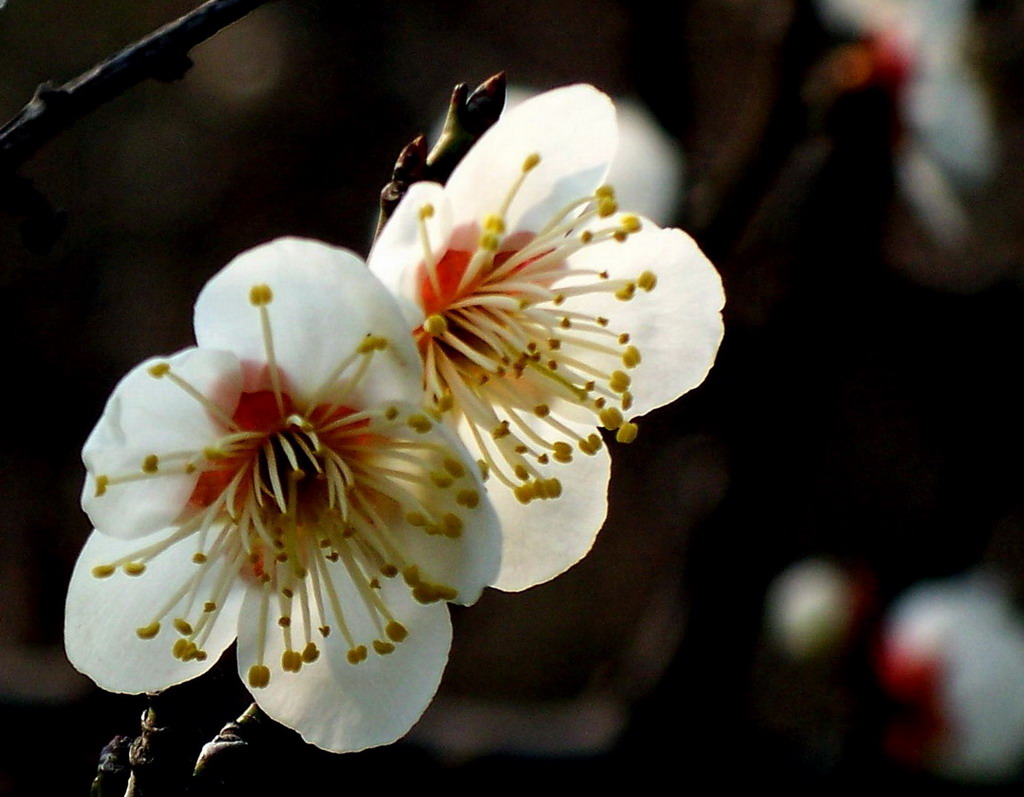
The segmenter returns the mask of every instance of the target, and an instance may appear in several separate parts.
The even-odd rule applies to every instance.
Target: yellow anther
[[[623,410],[628,410],[632,407],[633,401],[633,396],[631,392],[627,390],[622,393],[621,400],[621,405]]]
[[[536,497],[536,486],[534,482],[529,482],[527,483],[516,486],[513,491],[516,498],[520,503],[527,504]]]
[[[377,590],[381,589],[381,583],[379,579],[374,577],[367,582],[369,587],[372,589],[377,589]]]
[[[609,386],[611,390],[618,393],[622,393],[630,387],[631,383],[631,379],[627,373],[617,370],[612,372],[609,381]]]
[[[196,552],[191,558],[193,563],[198,564],[204,564],[207,560],[207,556],[201,552]]]
[[[453,484],[453,480],[447,473],[437,472],[432,472],[430,475],[431,480],[437,488],[446,489]]]
[[[557,478],[551,478],[539,483],[539,485],[542,489],[544,494],[543,497],[550,499],[554,499],[560,497],[562,493],[562,486],[560,480]]]
[[[534,407],[534,414],[538,417],[542,418],[548,416],[550,413],[550,409],[549,405],[545,404],[539,404]]]
[[[184,636],[190,636],[193,632],[193,628],[187,621],[182,618],[176,618],[173,622],[173,626],[178,633]]]
[[[204,651],[198,648],[193,654],[193,658],[199,661],[204,661],[207,657],[208,654]]]
[[[486,251],[495,252],[499,248],[501,239],[498,235],[489,232],[481,235],[479,242],[479,248]]]
[[[416,432],[423,433],[429,432],[433,428],[433,424],[427,416],[421,413],[416,413],[408,417],[406,424]]]
[[[150,366],[148,370],[149,374],[155,378],[160,378],[166,375],[171,369],[170,363],[162,362]]]
[[[641,230],[642,224],[638,216],[634,214],[624,214],[620,220],[623,231],[629,234],[637,233]]]
[[[381,574],[388,578],[392,578],[396,576],[399,572],[397,567],[393,564],[389,563],[384,563],[379,569]]]
[[[104,495],[109,484],[109,477],[105,475],[98,475],[96,479],[95,497],[99,497]]]
[[[280,627],[286,628],[291,626],[291,616],[280,616],[277,622]]]
[[[399,413],[398,409],[390,405],[385,411],[384,415],[386,420],[391,421],[395,420],[398,417]]]
[[[375,652],[379,655],[387,655],[391,653],[395,650],[395,646],[392,643],[379,640],[374,640],[372,644]]]
[[[601,316],[599,316],[594,319],[598,325],[602,327],[607,327],[610,322],[608,318]]]
[[[540,155],[537,153],[529,154],[524,161],[522,166],[522,170],[524,173],[530,171],[540,163],[541,159]]]
[[[347,652],[346,658],[350,664],[358,664],[367,658],[367,648],[362,645],[354,647]]]
[[[590,434],[587,438],[579,441],[578,446],[581,451],[588,455],[594,455],[601,447],[601,438],[596,434]]]
[[[203,455],[206,460],[211,461],[215,461],[227,458],[227,453],[222,449],[213,446],[209,446],[203,449]]]
[[[137,628],[136,631],[137,636],[141,639],[152,639],[157,635],[161,627],[159,621],[155,621],[147,625]]]
[[[415,511],[406,512],[405,519],[408,524],[417,527],[423,527],[428,523],[427,519],[421,512]]]
[[[400,623],[396,621],[389,621],[385,628],[385,634],[392,642],[401,642],[407,638],[408,632],[406,628]]]
[[[622,355],[622,363],[628,368],[634,368],[640,364],[641,360],[641,356],[638,348],[630,344],[624,351]]]
[[[643,271],[637,279],[637,283],[639,287],[648,292],[654,289],[657,283],[656,275],[650,271]]]
[[[465,468],[460,461],[450,458],[444,458],[443,465],[448,472],[452,476],[457,479],[465,476],[466,472]]]
[[[557,306],[563,304],[566,298],[564,294],[559,293],[559,294],[554,295],[552,299],[552,303]]]
[[[481,459],[482,460],[477,460],[477,465],[480,475],[482,481],[486,481],[489,477],[490,467],[486,461]]]
[[[388,346],[388,342],[386,338],[380,336],[370,335],[366,335],[357,348],[357,353],[362,354],[366,354],[375,351],[380,351],[385,350]]]
[[[596,198],[614,197],[615,194],[614,189],[611,185],[605,184],[600,186],[595,190],[594,194]]]
[[[617,212],[618,208],[617,202],[613,196],[598,197],[597,210],[599,217],[606,218]]]
[[[251,287],[249,295],[250,303],[255,306],[264,306],[270,304],[273,298],[273,294],[271,288],[266,284],[258,284]]]
[[[636,439],[638,432],[638,425],[632,422],[626,422],[619,428],[616,434],[616,440],[620,443],[626,444],[631,443]]]
[[[454,400],[452,395],[449,391],[440,397],[435,399],[435,405],[438,412],[443,413],[449,410],[451,410],[454,405]]]
[[[106,578],[112,575],[116,570],[115,566],[110,564],[101,564],[103,565],[98,565],[92,568],[91,573],[96,578]]]
[[[601,396],[594,399],[594,407],[599,410],[603,409],[607,403],[605,398]]]
[[[423,325],[424,330],[431,336],[439,336],[444,334],[448,329],[448,325],[447,321],[443,315],[434,313],[426,318]]]
[[[625,241],[628,237],[627,233],[622,230],[617,230],[612,233],[612,238],[617,242],[621,243]]]
[[[627,333],[621,333],[618,337],[618,343],[621,345],[625,345],[629,343],[631,336]]]
[[[402,569],[402,573],[403,579],[409,587],[413,587],[421,583],[418,565],[409,565]]]
[[[180,660],[184,660],[190,649],[191,642],[184,638],[178,638],[172,646],[172,655]]]
[[[554,338],[550,338],[547,342],[549,350],[556,350],[560,349],[561,345],[561,340]]]
[[[552,455],[556,462],[564,463],[568,463],[572,461],[573,453],[572,447],[567,443],[563,441],[558,441],[553,444],[553,450]]]
[[[208,601],[203,604],[203,613],[211,613],[217,610],[217,604],[213,601]]]
[[[141,562],[125,562],[122,566],[123,571],[128,575],[133,576],[138,576],[144,573],[146,569],[146,565]]]
[[[636,289],[636,283],[629,282],[614,293],[615,297],[623,301],[628,301],[634,297]]]
[[[418,583],[412,590],[412,597],[421,604],[429,604],[438,602],[442,599],[440,593],[435,589],[434,585],[427,583]]]
[[[495,214],[489,214],[484,221],[484,228],[489,231],[500,235],[505,232],[505,223],[503,218]]]
[[[143,472],[151,474],[158,471],[159,460],[156,454],[152,454],[145,457],[142,464],[141,468]]]
[[[443,532],[445,536],[454,539],[459,538],[463,530],[463,522],[460,517],[452,513],[446,513],[442,519],[443,527]]]
[[[581,242],[584,244],[589,244],[593,238],[593,233],[587,230],[581,232],[579,237]]]
[[[609,407],[604,409],[598,414],[602,425],[607,429],[612,430],[616,430],[622,425],[624,420],[620,411],[614,407]]]
[[[282,670],[293,672],[299,672],[303,662],[302,656],[300,652],[293,650],[286,650],[282,653],[281,662]]]
[[[478,490],[472,489],[465,489],[458,492],[456,496],[456,503],[469,508],[475,508],[479,503],[480,498]]]
[[[270,677],[270,669],[264,665],[252,665],[248,671],[247,678],[249,685],[253,688],[264,688],[269,685]]]
[[[423,205],[419,210],[418,215],[421,221],[422,220],[428,219],[433,217],[435,213],[435,209],[433,205],[428,203]]]
[[[503,421],[491,431],[492,438],[496,440],[500,439],[510,434],[510,426],[508,421]]]
[[[322,637],[326,638],[330,634],[331,630],[330,626],[326,625],[318,626],[318,630]]]
[[[179,649],[178,658],[184,662],[199,658],[199,649],[195,643],[185,639],[179,639],[178,641],[183,643],[179,648],[176,642],[175,647]]]

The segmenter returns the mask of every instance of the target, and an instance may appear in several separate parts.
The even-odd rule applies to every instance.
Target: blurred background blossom
[[[453,85],[506,70],[512,83],[540,90],[581,80],[635,101],[654,122],[649,193],[676,193],[655,215],[694,234],[724,275],[727,297],[725,343],[707,384],[645,420],[637,443],[616,451],[609,520],[591,556],[550,584],[516,595],[491,594],[456,618],[456,642],[439,699],[408,742],[353,757],[323,755],[282,732],[275,749],[293,763],[288,778],[388,775],[396,781],[443,776],[450,784],[532,783],[539,773],[563,773],[584,787],[623,767],[670,773],[675,783],[784,784],[1017,785],[1021,782],[1020,717],[998,718],[986,707],[1018,701],[1024,552],[1023,393],[1017,375],[1024,338],[1021,277],[1024,260],[1024,4],[1020,0],[806,3],[790,0],[688,0],[665,9],[610,0],[474,4],[278,0],[195,49],[195,66],[180,83],[144,83],[50,142],[20,171],[69,216],[68,228],[49,255],[31,255],[19,241],[16,220],[0,215],[0,325],[9,349],[0,489],[6,512],[0,583],[0,717],[17,732],[0,747],[0,793],[85,792],[102,746],[118,733],[134,734],[146,699],[101,694],[63,662],[61,627],[67,576],[90,528],[78,507],[81,445],[117,378],[146,356],[178,350],[191,338],[190,308],[203,282],[242,249],[284,234],[316,237],[366,254],[375,221],[377,196],[401,147],[436,120]],[[66,80],[195,5],[185,0],[82,2],[9,0],[0,15],[0,115],[11,117],[44,79]],[[974,626],[978,638],[936,650],[929,689],[901,692],[885,651],[927,610],[908,608],[931,592],[947,618],[930,627]],[[196,749],[247,704],[229,661],[202,682],[172,691],[164,713]],[[971,754],[999,765],[979,770],[934,732],[953,725],[973,730]],[[973,669],[972,650],[997,650],[1001,667]],[[794,599],[791,565],[813,564]],[[1000,574],[999,586],[975,587],[977,568]]]

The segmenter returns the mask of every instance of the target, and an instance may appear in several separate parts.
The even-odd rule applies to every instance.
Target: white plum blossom
[[[414,183],[386,226],[369,256],[370,269],[399,297],[424,361],[424,387],[428,402],[454,425],[487,476],[489,493],[502,521],[503,549],[498,588],[518,591],[556,576],[587,554],[605,517],[610,460],[596,426],[614,431],[619,442],[632,442],[638,431],[633,418],[676,399],[706,378],[721,339],[723,292],[718,274],[688,235],[619,210],[613,188],[603,183],[617,146],[616,113],[610,99],[591,86],[575,85],[541,94],[508,111],[472,148],[445,184]]]
[[[76,564],[66,604],[65,643],[71,663],[107,690],[132,693],[158,691],[208,670],[237,636],[238,671],[263,711],[319,747],[340,752],[389,743],[408,731],[432,698],[446,663],[452,631],[445,602],[472,603],[497,573],[501,535],[475,465],[455,435],[421,411],[421,361],[394,301],[355,255],[314,241],[281,238],[240,255],[205,286],[195,307],[196,347],[144,362],[120,381],[82,452],[88,473],[81,503],[96,527]]]
[[[881,682],[890,694],[917,712],[891,727],[886,742],[891,754],[942,776],[967,783],[993,783],[1016,782],[1024,764],[1024,625],[1010,585],[992,572],[976,571],[945,579],[921,581],[896,599],[885,620],[877,665]]]
[[[969,53],[973,7],[971,0],[816,0],[815,5],[826,26],[837,33],[866,40],[885,69],[898,74],[895,97],[906,135],[901,136],[896,147],[896,173],[901,190],[934,239],[943,246],[961,246],[970,229],[970,193],[985,185],[995,172],[997,149],[992,109]]]

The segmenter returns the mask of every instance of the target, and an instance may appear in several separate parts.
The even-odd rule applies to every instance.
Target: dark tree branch
[[[187,54],[192,48],[269,0],[209,0],[197,9],[136,42],[102,63],[61,86],[41,85],[32,100],[14,117],[0,129],[0,171],[12,171],[24,163],[47,141],[76,121],[133,86],[147,79],[169,80],[180,79],[192,64]]]
[[[76,121],[135,85],[149,79],[166,81],[180,79],[191,66],[190,49],[270,0],[209,0],[190,13],[148,35],[90,70],[60,86],[46,83],[38,87],[32,100],[0,129],[0,209],[23,219],[22,230],[26,246],[33,251],[47,251],[62,231],[64,219],[29,182],[14,172],[42,146]]]

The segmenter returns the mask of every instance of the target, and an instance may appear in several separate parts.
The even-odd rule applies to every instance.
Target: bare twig
[[[32,100],[15,116],[0,129],[0,171],[12,171],[24,163],[40,146],[79,119],[133,86],[147,79],[170,80],[181,78],[191,65],[187,54],[192,48],[269,0],[209,0],[194,11],[161,28],[72,80],[56,88],[48,83],[40,86]]]
[[[270,0],[209,0],[190,13],[152,33],[79,76],[58,87],[49,82],[39,86],[33,98],[10,120],[0,128],[0,209],[24,218],[23,231],[26,243],[32,250],[46,250],[60,233],[63,219],[51,209],[48,202],[26,181],[14,174],[40,147],[76,121],[135,85],[149,79],[168,81],[182,78],[192,64],[188,54],[190,49]]]
[[[382,190],[378,223],[375,238],[379,234],[411,184],[421,180],[427,180],[444,183],[457,165],[473,145],[499,118],[504,108],[506,91],[506,78],[503,72],[489,78],[471,92],[466,83],[456,85],[451,96],[444,127],[439,139],[428,154],[425,136],[419,136],[402,150],[394,168],[391,180]]]

